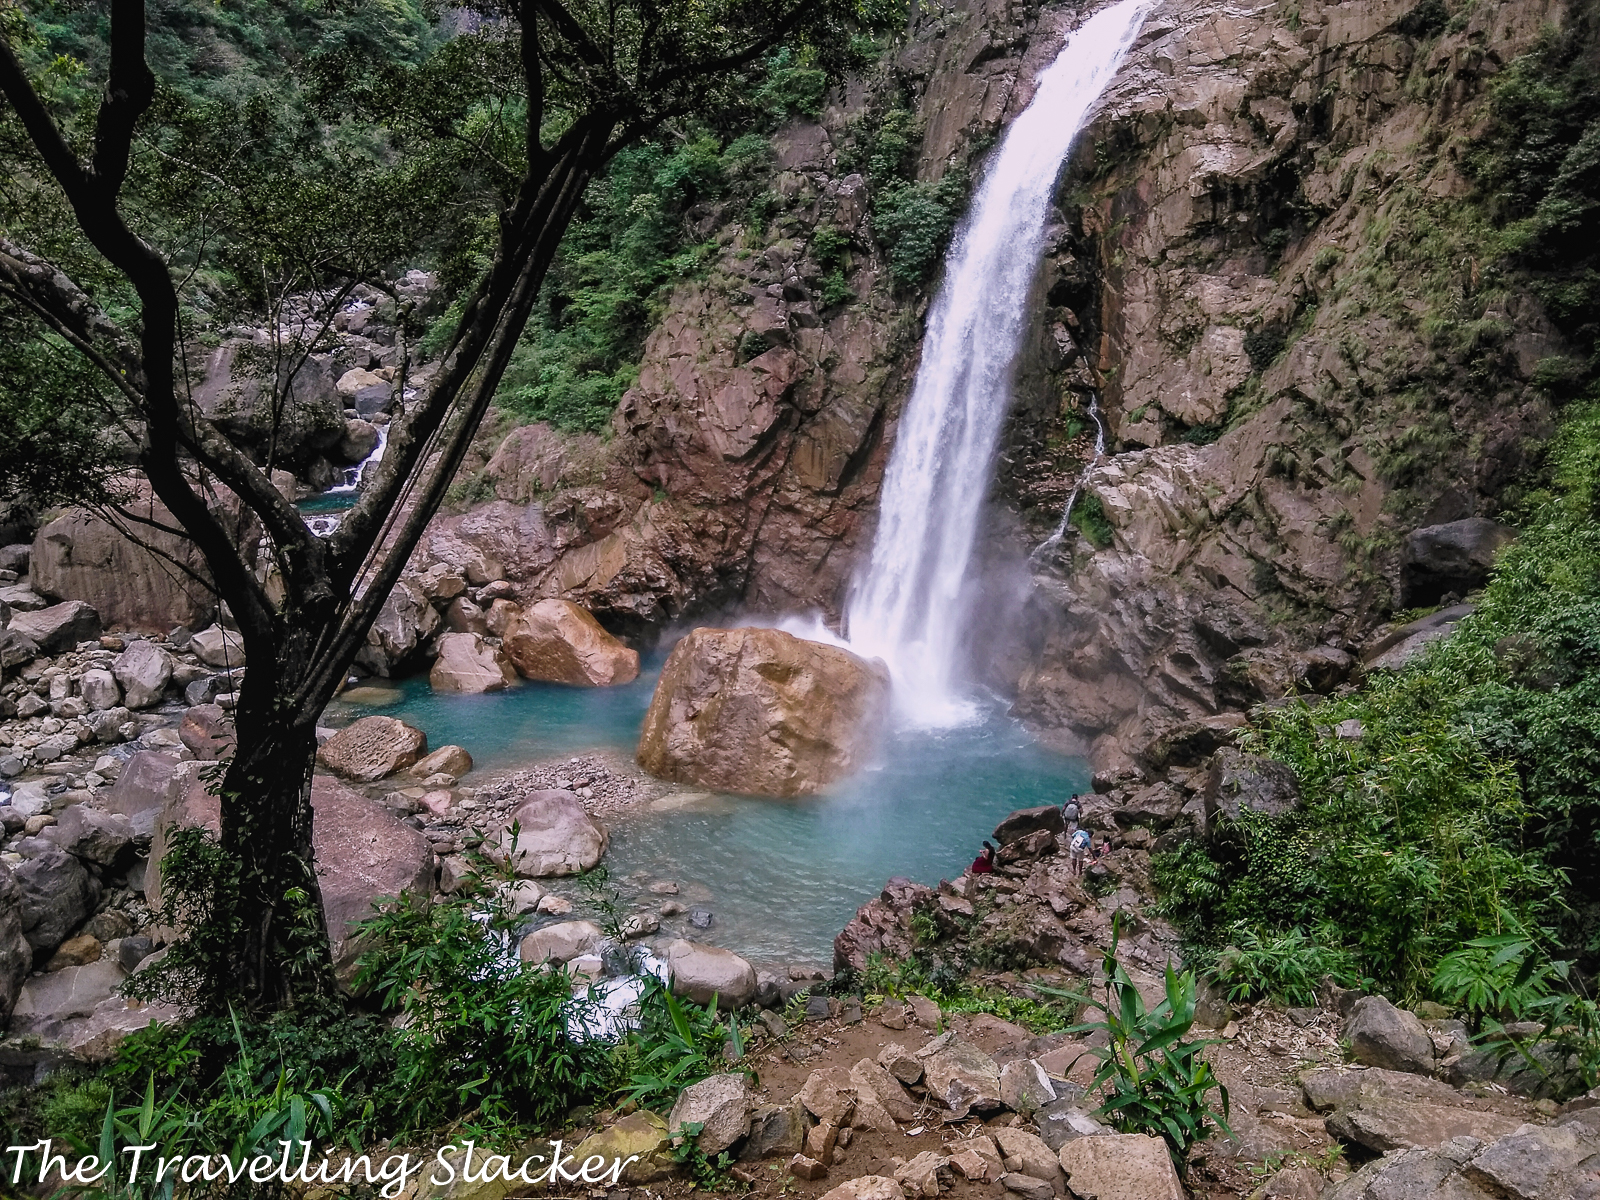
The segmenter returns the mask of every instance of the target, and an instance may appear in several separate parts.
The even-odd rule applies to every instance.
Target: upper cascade
[[[1010,126],[986,171],[948,254],[944,279],[930,311],[920,367],[898,431],[881,496],[879,521],[871,556],[854,581],[846,613],[846,635],[856,652],[885,659],[893,676],[895,703],[901,720],[924,727],[960,723],[971,713],[959,690],[960,654],[970,615],[965,586],[979,519],[1004,418],[1010,404],[1013,371],[1025,325],[1029,288],[1041,257],[1047,214],[1060,170],[1097,99],[1111,82],[1143,23],[1149,0],[1123,0],[1093,16],[1069,36],[1054,62],[1041,74],[1033,101]]]

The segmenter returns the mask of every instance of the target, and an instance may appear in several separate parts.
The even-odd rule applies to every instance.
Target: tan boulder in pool
[[[479,634],[466,632],[444,634],[439,638],[437,656],[430,672],[430,685],[434,691],[466,693],[481,693],[502,690],[516,681],[516,675],[504,652],[488,643]]]
[[[865,660],[843,649],[766,628],[717,629],[700,627],[681,640],[669,656],[645,719],[636,759],[644,769],[660,778],[731,792],[785,797],[813,793],[862,766],[876,741],[888,704],[889,676],[881,662]]]
[[[639,673],[639,656],[608,633],[588,611],[569,601],[546,598],[512,618],[505,629],[502,646],[519,674],[527,679],[581,686],[608,686],[632,682]]]

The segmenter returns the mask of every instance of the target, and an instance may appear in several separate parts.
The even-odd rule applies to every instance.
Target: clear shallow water
[[[716,795],[684,788],[653,805],[608,818],[613,840],[605,864],[629,900],[651,879],[677,882],[679,901],[714,913],[711,929],[691,931],[681,917],[664,924],[664,930],[732,949],[758,961],[830,963],[834,934],[895,874],[929,884],[961,874],[1000,819],[1015,809],[1060,801],[1090,783],[1086,762],[1045,749],[993,701],[979,705],[979,720],[963,727],[896,731],[887,740],[880,763],[821,795],[790,800]],[[534,684],[482,696],[434,694],[421,676],[386,689],[394,702],[381,705],[336,703],[328,712],[333,722],[377,712],[400,717],[428,732],[430,746],[458,743],[470,751],[478,768],[505,769],[563,755],[605,748],[631,757],[660,666],[659,657],[630,686],[589,690]],[[558,887],[579,900],[577,888]]]

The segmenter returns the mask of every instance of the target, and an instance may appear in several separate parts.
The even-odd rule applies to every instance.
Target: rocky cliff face
[[[1491,77],[1563,12],[1545,0],[1461,12],[1400,0],[1231,6],[1178,0],[1158,5],[1064,177],[996,487],[988,566],[1016,565],[1046,538],[1092,452],[1088,398],[1099,396],[1109,453],[1088,472],[1076,530],[1031,566],[1032,590],[1017,605],[1012,636],[976,648],[990,681],[1014,690],[1019,714],[1113,766],[1174,723],[1226,713],[1284,692],[1337,686],[1372,627],[1410,599],[1400,581],[1407,530],[1498,513],[1503,491],[1549,424],[1548,404],[1530,382],[1539,362],[1562,348],[1534,301],[1497,276],[1475,244],[1480,220],[1461,162]],[[921,18],[914,37],[869,78],[851,82],[817,124],[792,124],[775,137],[777,216],[767,225],[703,214],[723,251],[704,279],[681,285],[648,343],[638,385],[624,400],[609,447],[577,446],[543,430],[519,430],[488,464],[502,503],[447,522],[440,536],[492,543],[524,591],[572,598],[634,635],[718,606],[770,612],[813,607],[836,613],[872,525],[878,483],[915,364],[925,296],[895,292],[873,226],[874,191],[858,170],[861,129],[887,104],[914,104],[923,134],[916,175],[930,182],[980,148],[1030,99],[1030,82],[1083,12],[972,1]],[[820,235],[846,238],[842,262],[851,298],[827,302]]]

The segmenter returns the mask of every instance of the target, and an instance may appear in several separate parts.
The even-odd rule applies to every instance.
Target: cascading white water
[[[1045,221],[1058,173],[1091,108],[1113,77],[1141,25],[1149,0],[1123,0],[1090,18],[1068,38],[1056,60],[1041,74],[1032,104],[1009,126],[948,253],[944,281],[930,311],[919,372],[900,424],[881,494],[879,523],[870,560],[855,582],[847,609],[846,634],[854,651],[886,660],[893,676],[896,705],[903,720],[922,725],[957,724],[970,712],[954,686],[967,617],[961,599],[998,438],[1009,403],[1013,369],[1025,323],[1025,305],[1042,250]]]
[[[1096,427],[1093,452],[1091,458],[1081,471],[1069,494],[1057,527],[1053,532],[1030,556],[1030,561],[1038,561],[1060,544],[1066,533],[1075,504],[1090,473],[1104,455],[1106,446],[1106,427],[1098,406],[1098,394],[1091,394],[1089,413]]]

